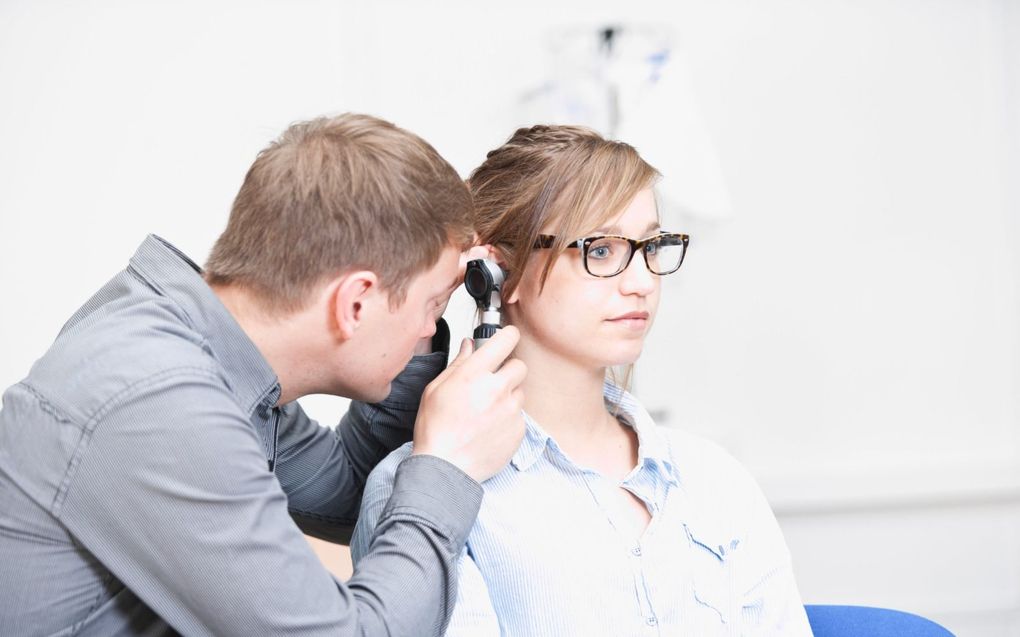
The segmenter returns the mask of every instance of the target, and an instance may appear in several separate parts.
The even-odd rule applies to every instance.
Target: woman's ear
[[[509,278],[509,269],[507,264],[508,260],[505,254],[501,249],[490,246],[490,258],[496,262],[504,271],[506,278]],[[519,297],[519,287],[520,279],[518,279],[518,284],[510,296],[502,298],[502,302],[507,305],[518,303]]]
[[[507,297],[502,299],[503,305],[512,305],[516,304],[519,300],[520,280],[518,280],[517,284],[512,293]]]
[[[355,271],[346,273],[336,278],[329,287],[332,291],[330,298],[330,313],[340,341],[350,340],[361,325],[371,313],[370,307],[380,292],[378,278],[373,271]]]

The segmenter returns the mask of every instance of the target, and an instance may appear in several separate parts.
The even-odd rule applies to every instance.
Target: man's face
[[[384,301],[360,328],[358,336],[362,343],[363,361],[359,366],[361,370],[358,399],[377,402],[389,395],[393,379],[402,371],[413,356],[415,348],[421,339],[428,338],[435,333],[436,325],[453,291],[462,283],[463,269],[460,250],[450,244],[444,249],[435,265],[415,277],[408,286],[405,300],[395,307]]]

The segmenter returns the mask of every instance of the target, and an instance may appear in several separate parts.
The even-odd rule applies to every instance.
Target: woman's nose
[[[637,294],[643,296],[651,293],[655,289],[656,277],[648,268],[645,262],[642,254],[635,253],[630,262],[623,272],[619,275],[621,278],[621,291],[625,294]]]

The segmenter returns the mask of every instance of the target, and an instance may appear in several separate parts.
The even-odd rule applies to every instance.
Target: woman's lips
[[[636,331],[644,330],[647,325],[649,316],[649,312],[630,312],[607,320],[608,322]]]

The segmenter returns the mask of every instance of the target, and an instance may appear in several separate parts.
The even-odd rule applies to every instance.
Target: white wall
[[[704,116],[715,140],[735,212],[728,222],[675,219],[693,238],[685,270],[669,280],[662,313],[638,371],[637,390],[669,425],[689,427],[721,440],[758,474],[784,523],[807,602],[869,602],[937,616],[963,635],[1020,633],[1020,307],[1020,188],[1020,9],[1010,0],[769,1],[443,3],[396,2],[315,2],[7,2],[0,6],[0,278],[4,290],[0,386],[18,381],[74,309],[122,266],[146,233],[156,231],[201,261],[225,222],[229,204],[253,155],[290,121],[327,112],[361,110],[384,116],[427,137],[464,175],[514,129],[521,92],[541,81],[548,62],[543,39],[551,26],[650,21],[670,25],[683,40]],[[453,304],[455,332],[469,329],[464,298]],[[312,401],[309,408],[330,421],[337,401]]]

